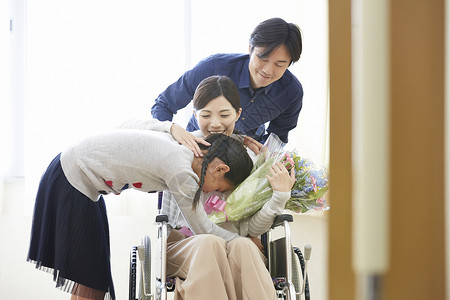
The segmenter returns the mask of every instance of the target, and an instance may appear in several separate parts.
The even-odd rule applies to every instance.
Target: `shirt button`
[[[240,118],[243,120],[245,120],[245,117]]]
[[[252,103],[256,100],[253,99],[252,98],[250,102]]]

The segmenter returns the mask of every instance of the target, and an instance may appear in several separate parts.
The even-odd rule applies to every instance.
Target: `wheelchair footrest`
[[[176,278],[168,277],[166,279],[166,288],[167,292],[173,292],[175,290]],[[162,281],[158,278],[157,280],[160,282]]]
[[[272,278],[273,283],[276,290],[283,290],[286,284],[286,282],[284,278]]]
[[[173,292],[175,289],[176,278],[168,278],[166,279],[166,283],[167,291],[169,292]]]

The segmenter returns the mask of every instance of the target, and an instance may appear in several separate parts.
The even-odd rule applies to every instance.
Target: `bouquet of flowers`
[[[209,214],[210,220],[217,224],[229,221],[237,221],[250,216],[262,208],[265,203],[271,199],[273,192],[269,182],[265,176],[269,171],[270,167],[276,162],[280,161],[285,165],[288,170],[295,167],[295,173],[296,181],[291,191],[291,196],[284,208],[299,213],[304,213],[314,210],[327,210],[329,207],[324,198],[324,195],[328,189],[328,174],[325,168],[316,168],[314,164],[309,160],[301,157],[294,151],[283,151],[284,144],[275,134],[271,134],[256,158],[252,172],[249,177],[240,184],[228,197],[220,209]]]

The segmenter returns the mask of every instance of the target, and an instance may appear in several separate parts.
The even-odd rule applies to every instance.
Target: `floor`
[[[34,269],[34,265],[26,261],[33,203],[33,189],[25,188],[24,180],[10,180],[0,184],[0,299],[7,299],[70,299],[69,295],[54,288],[54,284],[51,279],[51,275]],[[106,198],[110,225],[111,241],[112,270],[117,299],[128,299],[129,254],[131,246],[139,244],[143,235],[147,234],[154,241],[155,231],[154,218],[156,214],[156,199],[149,199],[154,196],[138,192]],[[291,229],[293,244],[302,249],[305,244],[311,244],[313,249],[311,259],[309,263],[309,275],[311,294],[311,299],[318,300],[327,300],[326,254],[327,244],[327,212],[308,215],[295,215]]]

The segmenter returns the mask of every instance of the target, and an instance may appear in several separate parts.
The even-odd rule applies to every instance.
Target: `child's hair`
[[[193,200],[193,209],[195,209],[199,201],[201,190],[203,186],[206,172],[209,163],[216,157],[223,161],[230,169],[224,176],[229,183],[236,186],[246,179],[250,174],[253,167],[253,163],[241,141],[235,139],[223,134],[211,134],[204,139],[212,145],[208,147],[199,143],[200,149],[208,149],[207,153],[204,157],[202,164],[201,174],[199,187]]]
[[[193,97],[193,107],[197,110],[203,109],[209,102],[217,98],[217,97],[224,96],[232,106],[237,113],[240,108],[240,99],[239,92],[233,81],[229,77],[223,76],[211,76],[201,81],[197,87]]]

